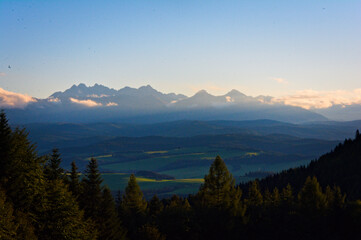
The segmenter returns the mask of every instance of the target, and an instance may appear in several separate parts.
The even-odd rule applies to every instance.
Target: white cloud
[[[100,98],[107,97],[110,95],[102,94],[100,95],[94,94],[90,95],[87,95],[87,97],[96,98]]]
[[[230,96],[227,96],[225,97],[227,102],[234,102],[234,98],[233,100]]]
[[[356,89],[349,91],[345,90],[323,91],[317,91],[310,89],[308,90],[297,91],[295,94],[281,97],[272,99],[272,103],[283,103],[287,105],[296,106],[301,107],[307,109],[315,109],[326,108],[330,107],[334,105],[340,105],[345,106],[343,105],[361,104],[361,89]]]
[[[273,78],[271,79],[281,84],[288,84],[288,81],[286,79],[282,78]]]
[[[118,106],[118,104],[114,102],[110,102],[105,105],[107,106]]]
[[[5,89],[0,88],[0,107],[17,108],[24,108],[28,103],[37,101],[36,99],[30,96],[22,94],[12,92],[4,90]]]
[[[73,98],[69,98],[70,101],[74,103],[82,105],[88,107],[93,107],[102,106],[102,104],[89,99],[85,100],[81,100]]]
[[[48,102],[58,103],[62,101],[58,98],[48,98]]]

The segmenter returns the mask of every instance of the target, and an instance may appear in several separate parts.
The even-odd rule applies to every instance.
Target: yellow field
[[[203,183],[204,181],[204,179],[182,179],[166,180],[158,180],[147,178],[140,177],[136,177],[136,180],[139,182],[169,182],[186,183]]]
[[[252,156],[257,156],[260,154],[257,152],[248,152],[244,155],[249,156],[254,157]]]
[[[102,158],[108,158],[113,156],[110,154],[109,155],[105,155],[90,157],[86,158],[86,160],[91,160],[91,158],[99,159]]]
[[[169,152],[167,151],[149,151],[144,153],[149,154],[157,154],[158,153],[163,154]]]

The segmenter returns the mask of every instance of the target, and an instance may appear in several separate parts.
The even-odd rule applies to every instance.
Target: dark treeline
[[[0,115],[0,239],[145,239],[259,239],[358,239],[361,235],[361,201],[356,199],[358,195],[349,189],[359,190],[360,182],[354,183],[349,180],[332,181],[337,177],[327,175],[331,171],[325,169],[324,175],[318,175],[316,170],[309,175],[296,173],[305,169],[317,169],[318,162],[327,162],[327,159],[343,159],[342,153],[355,157],[354,164],[360,164],[360,155],[356,156],[361,140],[358,133],[355,140],[348,140],[329,154],[312,163],[309,167],[294,171],[297,181],[293,179],[290,171],[259,181],[253,181],[245,185],[237,186],[233,177],[228,170],[223,160],[218,155],[212,164],[197,194],[182,198],[178,196],[160,200],[155,194],[151,200],[146,201],[134,175],[131,175],[126,189],[114,199],[109,189],[103,186],[96,159],[90,160],[81,179],[76,164],[72,163],[70,172],[66,172],[60,167],[61,157],[55,148],[49,156],[38,156],[34,145],[28,141],[26,131],[19,129],[11,130],[3,111]],[[339,164],[340,176],[345,176],[348,168],[352,168],[351,163]],[[345,193],[343,187],[348,181],[353,187],[345,187]],[[351,179],[356,179],[351,171]],[[320,177],[322,185],[315,176]],[[347,196],[349,190],[352,197]],[[360,171],[355,175],[360,177]]]
[[[265,178],[260,181],[261,189],[272,189],[276,187],[283,188],[290,184],[291,184],[295,191],[299,191],[303,185],[307,176],[316,176],[321,185],[325,187],[328,185],[332,186],[337,185],[346,193],[349,200],[354,200],[361,199],[361,135],[357,129],[354,141],[353,139],[347,139],[338,145],[330,152],[321,156],[318,160],[311,161],[311,163],[306,167],[304,166],[292,169],[289,169],[277,174]],[[240,186],[242,190],[247,191],[248,187],[248,184],[241,184]]]

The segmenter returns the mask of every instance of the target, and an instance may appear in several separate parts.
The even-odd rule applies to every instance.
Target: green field
[[[154,136],[142,137],[118,137],[106,140],[87,139],[81,146],[60,149],[62,153],[65,169],[69,166],[72,161],[76,161],[79,169],[84,170],[90,158],[95,157],[98,161],[100,172],[104,173],[104,183],[108,185],[112,191],[124,191],[130,173],[136,173],[141,187],[145,195],[149,196],[155,193],[162,196],[167,196],[173,194],[186,194],[195,193],[199,188],[201,181],[208,172],[210,166],[217,155],[221,156],[230,171],[238,182],[250,180],[250,176],[255,177],[259,176],[306,164],[324,152],[329,151],[335,143],[327,141],[310,139],[302,139],[289,136],[268,136],[227,134],[225,135],[211,135],[188,137],[183,138]],[[94,143],[84,144],[90,140]],[[160,179],[176,179],[165,181]],[[246,176],[249,172],[253,174]]]
[[[203,179],[186,179],[164,180],[158,180],[147,178],[141,177],[137,177],[137,181],[145,195],[148,198],[156,194],[161,197],[166,197],[174,194],[185,195],[197,192],[200,186],[203,182]],[[113,191],[124,191],[129,179],[130,174],[120,173],[103,173],[102,178],[104,179],[104,183]]]
[[[100,167],[104,181],[112,191],[124,191],[128,181],[130,173],[141,171],[152,171],[161,174],[165,174],[174,177],[174,180],[158,180],[141,176],[137,176],[137,180],[142,190],[147,197],[151,197],[155,193],[161,197],[165,197],[175,194],[185,195],[189,194],[196,193],[203,181],[204,176],[208,173],[209,167],[218,154],[225,160],[228,167],[238,183],[242,181],[251,180],[251,178],[241,177],[249,172],[260,171],[278,172],[284,169],[306,164],[309,160],[303,160],[269,163],[256,161],[258,157],[263,155],[264,151],[247,151],[234,149],[218,148],[194,147],[196,148],[182,148],[142,152],[138,151],[123,153],[120,155],[124,158],[119,158],[120,153],[98,155]],[[235,164],[229,160],[235,157],[238,159],[244,159],[244,163],[240,164]],[[89,157],[84,158],[89,160]]]

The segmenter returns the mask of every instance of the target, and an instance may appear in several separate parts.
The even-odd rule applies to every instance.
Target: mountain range
[[[328,120],[323,115],[298,107],[291,106],[280,103],[271,102],[272,97],[266,96],[250,97],[234,89],[223,96],[214,96],[203,90],[190,97],[180,94],[171,93],[165,94],[153,89],[150,85],[134,88],[127,87],[117,90],[97,84],[90,86],[78,84],[62,92],[56,92],[45,99],[35,99],[31,101],[23,108],[8,108],[7,113],[14,123],[49,122],[82,122],[86,123],[95,122],[117,122],[150,123],[184,120],[247,120],[266,119],[296,123]]]

